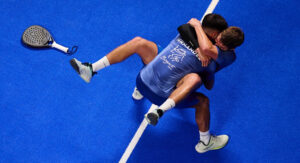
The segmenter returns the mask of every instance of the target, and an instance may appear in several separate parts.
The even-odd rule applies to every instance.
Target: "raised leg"
[[[163,104],[159,106],[159,108],[150,113],[146,114],[146,119],[150,124],[155,125],[157,124],[159,119],[164,113],[165,112],[171,109],[177,104],[190,95],[195,89],[199,87],[201,83],[201,79],[199,75],[195,73],[190,73],[183,77],[177,84],[177,88],[173,91],[169,97]]]
[[[189,95],[197,88],[199,87],[201,83],[201,79],[199,75],[195,73],[190,73],[185,76],[177,83],[176,88],[171,94],[169,97],[170,99],[174,100],[175,104],[177,104]]]
[[[118,63],[123,61],[129,57],[134,54],[138,54],[144,63],[147,64],[153,60],[156,56],[158,51],[157,45],[153,42],[152,42],[140,37],[135,37],[135,38],[120,46],[115,49],[106,55],[107,58],[110,64],[113,64]]]
[[[123,61],[129,57],[134,54],[138,54],[144,63],[144,64],[148,64],[149,63],[156,57],[158,50],[158,49],[157,45],[153,42],[147,40],[140,37],[135,37],[135,38],[122,45],[119,46],[96,62],[92,64],[88,63],[82,63],[76,59],[74,57],[70,62],[70,63],[75,70],[80,76],[80,77],[88,83],[89,83],[93,75],[98,71],[110,65],[118,63]]]

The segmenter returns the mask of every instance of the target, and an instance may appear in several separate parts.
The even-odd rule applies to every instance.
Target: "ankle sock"
[[[175,108],[175,104],[174,100],[173,100],[169,98],[160,106],[159,105],[159,109],[160,109],[164,112],[165,112],[173,108],[174,106]]]
[[[209,130],[205,132],[203,132],[199,131],[200,138],[200,142],[201,141],[206,145],[208,145],[210,138],[211,135],[210,134]]]
[[[106,56],[105,56],[96,62],[92,64],[93,73],[94,72],[96,72],[104,68],[109,66],[110,64]]]

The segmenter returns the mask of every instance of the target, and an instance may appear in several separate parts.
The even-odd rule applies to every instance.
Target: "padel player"
[[[244,37],[242,30],[237,27],[229,27],[223,31],[218,29],[219,26],[213,27],[205,27],[205,24],[215,24],[219,23],[223,25],[227,22],[219,15],[215,14],[210,14],[205,17],[203,21],[203,30],[200,22],[196,19],[191,19],[189,22],[195,29],[199,46],[195,51],[184,42],[179,35],[175,37],[165,49],[159,53],[158,46],[154,43],[140,37],[137,37],[118,47],[98,61],[92,64],[88,63],[82,63],[75,58],[70,61],[73,67],[86,82],[90,82],[93,75],[98,71],[110,65],[121,62],[130,56],[136,53],[139,55],[146,66],[139,73],[136,84],[138,91],[153,103],[160,107],[145,117],[151,124],[155,125],[164,112],[174,107],[185,108],[192,107],[196,109],[196,122],[198,126],[200,135],[200,140],[196,147],[197,152],[202,153],[211,150],[219,149],[226,145],[228,139],[228,135],[212,136],[209,132],[209,123],[210,116],[208,102],[208,98],[204,95],[194,91],[203,83],[207,88],[211,89],[214,82],[214,73],[229,65],[235,60],[235,55],[234,48],[242,44]],[[215,45],[212,44],[207,35],[216,41]],[[213,58],[212,59],[208,65],[209,58]]]

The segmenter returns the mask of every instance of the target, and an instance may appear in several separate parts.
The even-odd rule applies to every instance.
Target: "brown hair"
[[[244,34],[242,30],[238,27],[231,26],[223,31],[221,37],[220,41],[229,49],[233,49],[241,45],[244,41]]]

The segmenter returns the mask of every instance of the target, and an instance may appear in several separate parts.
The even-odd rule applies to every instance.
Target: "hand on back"
[[[191,18],[193,19],[189,19],[191,20],[187,23],[194,27],[199,26],[201,26],[201,22],[197,19],[195,18]]]
[[[210,62],[211,58],[210,56],[204,55],[202,54],[199,48],[198,48],[195,50],[198,55],[198,58],[201,60],[202,64],[203,67],[207,67]]]

